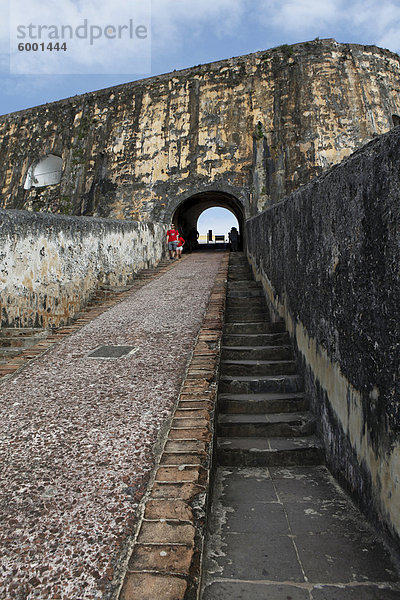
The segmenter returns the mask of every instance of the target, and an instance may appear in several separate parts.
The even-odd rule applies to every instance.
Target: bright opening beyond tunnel
[[[197,229],[199,233],[199,244],[207,243],[209,230],[212,230],[212,242],[219,241],[228,241],[228,234],[232,227],[236,227],[239,232],[239,225],[237,220],[233,213],[224,208],[218,207],[213,207],[205,210],[200,216],[197,223]],[[221,240],[222,236],[224,236],[224,240]]]

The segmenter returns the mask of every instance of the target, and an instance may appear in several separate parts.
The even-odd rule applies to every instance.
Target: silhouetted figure
[[[199,235],[199,233],[195,227],[194,228],[193,226],[188,235],[187,242],[188,246],[187,248],[189,252],[192,252],[197,246],[197,242]]]
[[[237,252],[238,250],[239,235],[237,230],[236,227],[232,227],[231,230],[228,235],[230,244],[230,250],[233,252]]]

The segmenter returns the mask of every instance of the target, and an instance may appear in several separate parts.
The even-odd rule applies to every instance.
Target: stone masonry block
[[[210,401],[202,399],[201,397],[188,399],[185,398],[180,400],[178,404],[178,410],[197,409],[205,409],[209,414],[214,408],[214,403]]]
[[[200,380],[186,381],[182,389],[183,392],[194,392],[192,393],[198,392],[200,393],[207,389],[210,385],[210,382],[205,379],[198,379]]]
[[[178,545],[147,545],[137,544],[130,560],[128,568],[131,571],[156,571],[160,573],[179,574],[188,575],[193,555],[193,547]]]
[[[175,453],[200,452],[205,452],[207,448],[207,444],[204,440],[190,439],[185,440],[167,440],[164,450],[169,453]]]
[[[197,483],[203,479],[203,473],[204,469],[200,466],[187,466],[183,465],[178,467],[174,466],[166,467],[161,467],[157,470],[156,479],[157,481],[161,481],[177,483],[184,482],[193,482]]]
[[[194,546],[195,527],[190,524],[184,524],[174,521],[143,521],[138,538],[138,542],[144,544],[148,543],[165,544],[182,544],[190,547]]]
[[[210,418],[209,414],[205,417],[185,418],[174,418],[172,424],[172,428],[181,428],[185,429],[194,427],[195,428],[207,428],[209,424]]]
[[[155,482],[151,492],[151,498],[156,499],[162,498],[165,499],[180,499],[190,501],[199,494],[204,491],[204,487],[191,482],[177,483],[165,483]]]
[[[197,419],[202,417],[205,419],[209,420],[210,416],[210,411],[204,408],[200,407],[196,407],[196,409],[182,407],[180,402],[174,416],[175,419],[186,418]]]
[[[171,576],[165,576],[146,573],[129,574],[125,582],[121,595],[120,600],[153,600],[157,599],[168,600],[183,600],[187,587],[187,582],[182,578]]]
[[[161,519],[186,521],[193,522],[193,513],[188,503],[180,499],[169,500],[165,499],[150,499],[146,504],[144,517],[149,520],[157,520]]]
[[[200,428],[194,428],[185,428],[171,429],[169,436],[169,439],[182,440],[189,440],[191,439],[203,441],[211,441],[211,433],[206,427]]]
[[[216,392],[214,386],[204,391],[196,392],[192,390],[188,390],[180,394],[180,399],[185,400],[203,400],[214,401],[216,396]]]
[[[179,465],[177,466],[188,465],[203,465],[207,458],[207,454],[205,452],[201,453],[172,453],[164,452],[162,456],[160,461],[161,465],[166,466],[166,465],[170,466]]]

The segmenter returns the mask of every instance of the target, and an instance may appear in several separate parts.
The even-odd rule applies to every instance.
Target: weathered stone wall
[[[247,223],[248,253],[257,277],[262,281],[274,313],[284,318],[296,343],[331,468],[367,511],[387,527],[399,542],[400,534],[400,269],[400,127],[379,138],[321,177]]]
[[[18,327],[46,327],[64,324],[87,303],[99,285],[123,286],[130,281],[139,270],[153,265],[159,261],[165,249],[165,229],[162,225],[83,217],[69,217],[24,211],[0,210],[0,296],[1,326]]]
[[[392,114],[400,114],[400,56],[373,46],[339,44],[332,40],[317,40],[221,61],[92,93],[0,117],[0,207],[166,222],[184,198],[206,190],[230,191],[244,203],[246,216],[255,215],[342,159],[374,137],[392,128]],[[62,175],[60,184],[23,190],[29,167],[49,154],[62,157]]]

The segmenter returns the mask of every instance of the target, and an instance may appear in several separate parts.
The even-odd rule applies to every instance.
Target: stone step
[[[261,317],[262,319],[266,318],[269,322],[270,319],[269,310],[264,298],[228,298],[225,307],[225,311],[230,314],[234,314],[236,311],[239,321],[242,314],[257,314],[258,316],[257,321]]]
[[[269,310],[266,303],[265,299],[260,297],[261,298],[255,298],[228,298],[226,302],[226,311],[232,312],[237,311],[240,315],[240,311],[247,313],[251,311],[262,313],[263,317],[266,315],[269,320]]]
[[[244,252],[240,251],[242,252],[234,252],[236,253],[230,255],[230,265],[235,264],[239,262],[244,261],[247,263],[245,264],[249,264],[246,256]]]
[[[263,321],[268,322],[269,316],[267,311],[252,310],[246,311],[245,310],[227,309],[225,315],[225,322],[230,323],[244,323],[258,321],[258,322]]]
[[[246,288],[243,287],[243,289],[229,289],[227,292],[227,299],[229,300],[237,298],[243,299],[258,298],[264,298],[263,290],[260,288],[254,288],[250,287]]]
[[[41,328],[0,328],[0,339],[4,337],[23,337],[41,334],[47,331]]]
[[[290,375],[295,374],[297,370],[296,364],[292,359],[291,361],[279,360],[275,361],[271,360],[221,360],[221,373],[224,377],[230,375],[235,377],[248,376]]]
[[[244,269],[251,269],[250,265],[246,258],[243,259],[234,261],[229,263],[228,270],[230,271],[234,271],[241,268]]]
[[[234,281],[229,281],[227,285],[227,292],[235,291],[248,290],[246,289],[258,290],[263,291],[262,284],[259,282],[254,281],[254,278],[249,280],[245,280],[241,281],[240,280]]]
[[[219,437],[281,437],[304,437],[315,433],[315,421],[311,416],[309,412],[297,413],[249,414],[219,414],[218,418],[217,433]]]
[[[234,347],[272,347],[282,345],[282,346],[289,345],[289,336],[287,332],[282,333],[270,333],[248,334],[225,334],[223,337],[223,346],[229,347],[232,349]]]
[[[230,282],[235,282],[239,281],[243,282],[248,281],[246,282],[254,281],[253,278],[252,273],[249,271],[238,271],[234,272],[228,273],[227,277],[228,285],[229,287]]]
[[[223,374],[220,376],[219,389],[219,394],[240,394],[263,393],[282,393],[303,392],[304,384],[302,377],[297,374],[293,375],[247,376],[232,376]]]
[[[235,281],[239,279],[246,279],[254,281],[253,273],[250,268],[243,265],[239,265],[229,269],[227,275],[228,282],[231,281]]]
[[[131,286],[119,286],[105,285],[101,285],[99,288],[99,292],[109,292],[113,294],[116,294],[121,293],[127,291],[131,289]]]
[[[9,360],[19,355],[23,351],[23,347],[14,348],[16,347],[0,347],[0,358],[7,362]]]
[[[36,335],[32,336],[19,336],[13,337],[9,336],[1,337],[0,335],[0,348],[12,347],[13,348],[18,348],[22,349],[34,345],[46,337],[45,335]]]
[[[285,325],[283,321],[273,322],[263,320],[259,321],[249,321],[245,322],[241,321],[229,322],[230,323],[225,322],[224,329],[224,334],[244,334],[248,335],[253,334],[266,334],[285,333]]]
[[[245,413],[250,414],[269,413],[288,413],[303,412],[309,410],[309,403],[308,399],[303,392],[294,392],[290,393],[263,393],[241,394],[219,394],[218,401],[218,409],[221,413],[230,414],[241,414]]]
[[[264,296],[252,296],[250,297],[228,297],[226,303],[226,309],[245,309],[247,310],[260,309],[264,311],[268,311],[266,302]]]
[[[226,438],[219,438],[217,442],[217,456],[218,464],[224,466],[263,466],[267,467],[280,466],[294,466],[298,465],[303,466],[323,464],[324,460],[323,450],[319,441],[315,436],[309,436],[305,438],[297,438],[277,437],[273,438],[261,437]]]
[[[293,354],[292,347],[288,345],[280,345],[274,346],[270,345],[266,346],[229,346],[223,345],[221,349],[221,360],[265,360],[293,360]]]

